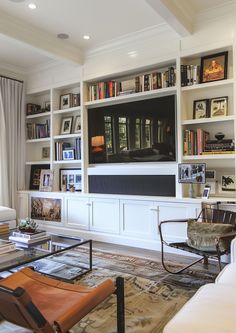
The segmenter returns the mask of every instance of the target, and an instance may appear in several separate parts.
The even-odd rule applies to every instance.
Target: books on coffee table
[[[46,231],[44,230],[38,230],[33,233],[17,231],[13,231],[12,234],[13,237],[19,237],[27,239],[34,239],[40,237],[46,236]]]
[[[13,242],[5,240],[0,239],[0,255],[3,254],[13,251],[16,249],[16,245]]]
[[[31,245],[39,243],[43,243],[43,242],[51,239],[51,236],[45,235],[44,236],[40,236],[36,238],[30,239],[29,239],[22,237],[11,236],[10,235],[9,240],[13,242],[17,245],[25,244],[26,245]]]

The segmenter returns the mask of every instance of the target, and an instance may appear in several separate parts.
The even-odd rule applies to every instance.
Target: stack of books
[[[46,233],[46,231],[40,230],[37,231],[33,233],[30,233],[18,231],[13,231],[12,235],[8,239],[16,244],[16,246],[23,247],[28,247],[29,245],[33,245],[38,243],[42,243],[45,241],[50,240],[50,235],[49,237]]]
[[[16,249],[16,245],[13,242],[5,240],[0,239],[0,255],[8,253],[14,251]]]
[[[7,223],[0,223],[0,236],[4,236],[8,234],[9,234],[9,224]]]

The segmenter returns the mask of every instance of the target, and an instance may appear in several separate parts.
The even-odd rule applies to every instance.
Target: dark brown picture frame
[[[50,169],[50,164],[44,164],[46,165],[40,164],[36,165],[31,165],[30,182],[29,189],[32,190],[39,190],[40,182],[40,178],[42,168],[43,169]]]
[[[198,119],[205,118],[209,117],[209,99],[203,99],[199,100],[194,100],[193,103],[193,119]]]
[[[215,54],[201,57],[200,78],[200,82],[203,83],[210,82],[227,79],[228,56],[228,51],[224,52],[218,53]]]

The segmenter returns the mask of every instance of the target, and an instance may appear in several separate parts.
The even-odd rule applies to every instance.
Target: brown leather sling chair
[[[121,276],[116,279],[116,284],[110,279],[106,280],[99,285],[93,288],[72,284],[49,278],[33,271],[31,268],[25,268],[0,281],[0,319],[5,320],[38,333],[66,333],[71,328],[99,304],[105,300],[109,296],[115,293],[117,298],[117,333],[125,333],[124,310],[124,280]]]

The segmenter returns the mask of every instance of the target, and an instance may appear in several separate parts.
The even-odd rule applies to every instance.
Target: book
[[[46,241],[51,239],[51,236],[44,235],[44,236],[31,239],[29,239],[22,237],[10,236],[9,239],[10,240],[13,242],[17,244],[21,244],[21,243],[29,245],[31,244],[35,244],[42,241]]]
[[[6,253],[11,251],[15,250],[16,247],[14,243],[10,241],[0,239],[0,254]]]
[[[24,251],[23,250],[15,249],[9,252],[0,254],[0,264],[8,261],[16,259],[23,256],[24,255]]]
[[[20,237],[28,239],[35,239],[39,237],[46,236],[46,231],[42,230],[38,230],[33,233],[30,233],[18,231],[13,231],[12,236],[16,237]]]

